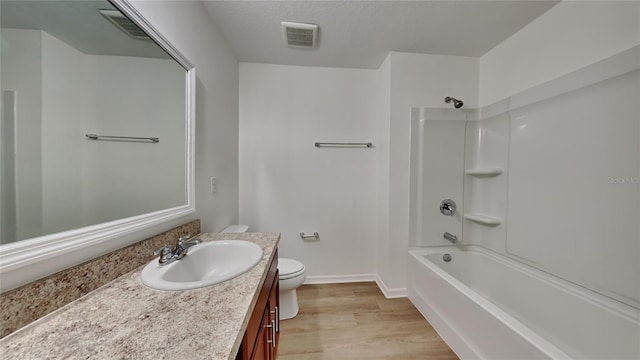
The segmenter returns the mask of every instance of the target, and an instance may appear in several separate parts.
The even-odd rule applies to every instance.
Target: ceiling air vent
[[[310,48],[316,47],[318,34],[318,25],[301,23],[285,22],[281,22],[284,39],[289,47]]]
[[[117,10],[102,9],[98,11],[113,24],[122,31],[131,37],[135,39],[144,40],[151,40],[146,33],[128,18],[123,14]]]

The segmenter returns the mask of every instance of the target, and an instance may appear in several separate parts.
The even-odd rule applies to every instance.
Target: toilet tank
[[[243,233],[248,231],[249,227],[250,226],[244,225],[231,225],[220,231],[223,233]]]

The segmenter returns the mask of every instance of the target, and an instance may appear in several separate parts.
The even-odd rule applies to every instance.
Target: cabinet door
[[[262,321],[260,326],[251,358],[251,360],[271,360],[271,344],[269,341],[272,335],[271,333],[269,313],[266,310],[263,315]]]
[[[279,337],[279,285],[277,265],[278,265],[278,255],[276,249],[263,286],[260,290],[256,304],[251,315],[236,358],[238,360],[270,360],[275,359]]]
[[[277,352],[279,341],[280,332],[279,325],[279,274],[280,273],[276,272],[275,280],[273,283],[270,293],[268,308],[271,322],[273,327],[273,343],[271,343],[271,359],[276,359]]]

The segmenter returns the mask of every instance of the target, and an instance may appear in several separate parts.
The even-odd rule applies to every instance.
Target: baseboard
[[[351,275],[341,275],[313,276],[309,276],[305,279],[304,284],[321,284],[342,283],[365,282],[376,281],[376,274],[353,274]]]
[[[391,289],[387,287],[387,286],[381,278],[376,274],[375,277],[375,281],[387,299],[388,298],[398,298],[407,297],[407,289],[405,288],[395,288]]]
[[[386,298],[396,298],[407,297],[407,288],[399,288],[389,289],[377,274],[352,274],[350,275],[338,275],[316,276],[308,276],[303,284],[321,284],[342,283],[365,282],[375,281],[378,286]]]

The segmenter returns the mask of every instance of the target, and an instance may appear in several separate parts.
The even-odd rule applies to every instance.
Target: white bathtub
[[[474,246],[417,248],[409,251],[408,282],[408,297],[442,337],[461,358],[500,359],[560,359],[564,358],[591,359],[640,359],[640,310],[633,308],[541,272],[518,262]],[[451,254],[451,262],[442,261],[445,253]]]

